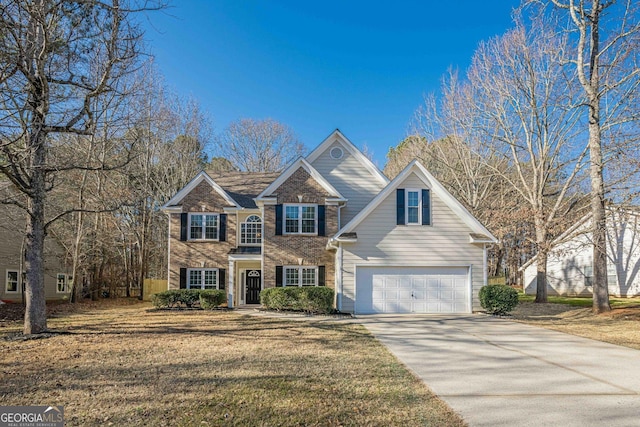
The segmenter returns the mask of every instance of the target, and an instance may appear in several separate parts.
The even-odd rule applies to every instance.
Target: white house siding
[[[2,243],[0,247],[0,299],[8,301],[22,301],[21,287],[23,278],[20,278],[19,292],[6,292],[6,280],[7,270],[18,271],[20,276],[20,255],[24,249],[23,245],[24,235],[25,217],[23,212],[12,206],[5,205],[0,208],[0,239]],[[45,299],[50,300],[68,298],[71,293],[57,293],[57,273],[69,273],[63,262],[64,251],[52,237],[48,237],[45,241],[45,270],[44,275]]]
[[[640,295],[640,225],[634,216],[626,217],[610,212],[608,217],[607,254],[608,286],[610,295],[628,297]],[[577,234],[586,231],[590,228],[590,221],[588,221],[576,231],[577,236],[566,242],[556,246],[550,254],[547,265],[547,290],[549,295],[561,295],[570,296],[583,295],[587,296],[592,294],[592,287],[585,276],[592,264],[593,249],[589,234]],[[524,286],[526,294],[535,294],[537,284],[536,275],[537,265],[534,261],[524,270]]]
[[[584,269],[592,264],[592,250],[585,236],[581,236],[557,246],[548,256],[547,267],[547,291],[549,295],[581,296],[586,296],[591,295],[592,289],[585,274],[589,272]],[[536,294],[537,284],[537,263],[534,262],[525,269],[524,276],[524,290],[526,294]]]
[[[373,176],[369,169],[368,169],[339,142],[335,142],[328,147],[320,156],[316,158],[312,165],[338,192],[348,199],[346,206],[340,210],[340,227],[344,226],[374,198],[385,186],[377,177]],[[334,147],[340,147],[344,153],[342,159],[333,159],[330,155],[330,150]]]
[[[355,288],[354,277],[355,265],[381,265],[451,267],[470,267],[472,280],[473,310],[481,310],[478,299],[478,293],[484,282],[483,264],[484,260],[484,250],[482,245],[471,244],[469,234],[473,231],[435,194],[431,193],[432,205],[432,226],[396,226],[396,195],[395,190],[366,218],[356,227],[357,243],[348,243],[343,245],[343,269],[342,274],[343,282],[342,311],[353,312],[354,308]],[[398,188],[425,188],[425,184],[414,174],[411,174]]]

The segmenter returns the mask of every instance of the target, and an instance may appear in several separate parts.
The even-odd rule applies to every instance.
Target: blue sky
[[[195,98],[211,116],[216,132],[222,131],[230,122],[241,118],[274,119],[290,126],[310,150],[338,127],[356,146],[368,145],[379,168],[384,166],[386,152],[406,135],[408,125],[424,94],[438,91],[441,77],[451,67],[465,70],[479,42],[503,33],[511,26],[511,12],[520,0],[404,1],[386,2],[366,1],[304,1],[176,0],[167,11],[149,13],[145,24],[148,46],[169,87],[182,96]]]

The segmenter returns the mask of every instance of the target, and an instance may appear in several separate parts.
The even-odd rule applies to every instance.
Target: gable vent
[[[330,151],[330,156],[334,159],[340,159],[343,157],[344,153],[341,147],[333,147]]]

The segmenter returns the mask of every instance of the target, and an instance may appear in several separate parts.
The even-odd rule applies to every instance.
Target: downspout
[[[171,223],[172,217],[170,212],[167,212],[168,220],[168,242],[167,249],[168,247],[167,260],[167,290],[169,290],[170,286],[170,280],[171,266],[170,262],[171,252]],[[144,295],[143,293],[143,297],[144,299]]]
[[[338,311],[342,311],[342,305],[343,283],[342,272],[343,254],[343,250],[342,246],[339,242],[336,254],[336,278],[338,283],[338,287],[337,302],[336,307]]]
[[[487,276],[488,272],[487,267],[487,246],[486,242],[483,246],[483,286],[486,286],[488,282],[488,278]]]

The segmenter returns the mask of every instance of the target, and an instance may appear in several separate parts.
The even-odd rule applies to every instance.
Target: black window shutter
[[[324,236],[326,235],[325,226],[325,206],[323,205],[318,205],[318,236]]]
[[[220,214],[219,217],[220,222],[219,227],[219,241],[221,242],[225,242],[226,240],[227,224],[227,214]]]
[[[179,282],[180,289],[186,289],[187,275],[187,268],[180,268],[180,284]]]
[[[281,266],[276,266],[276,287],[283,287],[283,267]]]
[[[430,189],[422,189],[422,225],[431,225],[430,208]]]
[[[397,189],[396,191],[397,201],[396,199],[397,215],[397,225],[405,225],[405,189]]]
[[[321,286],[325,286],[325,266],[318,266],[318,285]]]
[[[180,216],[181,225],[180,232],[180,241],[185,241],[187,240],[188,226],[188,213],[181,213]]]
[[[277,204],[279,205],[275,205],[276,219],[275,235],[282,235],[283,225],[283,205],[281,204]]]
[[[222,268],[218,269],[218,289],[223,290],[225,289],[226,281],[226,270]]]

